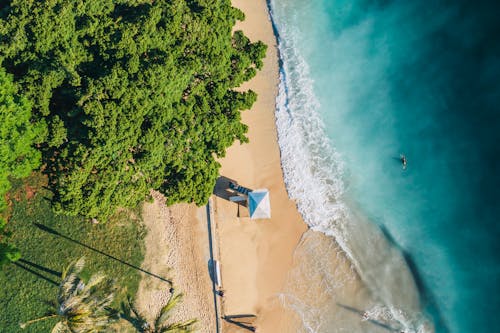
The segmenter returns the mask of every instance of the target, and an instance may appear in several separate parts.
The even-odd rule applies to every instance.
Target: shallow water
[[[397,1],[282,0],[270,2],[280,39],[280,48],[283,65],[281,91],[278,101],[277,121],[285,178],[290,196],[297,199],[299,209],[310,227],[333,237],[348,255],[374,294],[373,299],[390,310],[375,309],[372,314],[405,326],[408,331],[428,330],[413,296],[415,286],[408,274],[408,263],[416,276],[425,315],[433,321],[437,332],[490,332],[492,319],[500,309],[500,299],[491,296],[500,294],[498,200],[500,137],[498,114],[500,66],[500,5],[491,2],[441,1]],[[408,169],[403,170],[398,159],[401,152],[408,157]],[[313,332],[342,332],[333,324]],[[388,319],[383,316],[399,316],[396,309],[403,311],[405,318]],[[373,229],[380,226],[386,237]],[[381,239],[389,239],[391,246]]]

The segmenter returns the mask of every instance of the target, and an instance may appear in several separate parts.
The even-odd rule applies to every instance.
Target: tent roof
[[[248,193],[248,198],[249,210],[250,218],[255,219],[266,219],[271,218],[271,211],[269,195],[269,191],[266,189],[258,189],[260,190],[255,190]]]

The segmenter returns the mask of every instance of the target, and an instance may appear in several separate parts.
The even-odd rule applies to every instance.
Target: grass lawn
[[[55,322],[49,321],[36,323],[23,330],[19,328],[19,323],[45,315],[48,308],[46,301],[56,299],[61,271],[72,261],[82,256],[86,257],[86,267],[83,274],[88,277],[95,272],[101,271],[114,278],[121,289],[115,301],[117,305],[125,299],[126,294],[135,295],[141,277],[137,270],[77,243],[81,243],[135,266],[140,266],[143,258],[143,245],[144,231],[138,217],[133,218],[133,213],[121,213],[107,223],[93,224],[78,217],[57,216],[52,212],[47,197],[51,195],[43,188],[44,178],[39,175],[35,175],[23,183],[17,181],[9,195],[12,205],[8,229],[13,232],[11,240],[22,252],[22,259],[15,264],[6,265],[0,272],[0,332],[20,332],[29,333],[50,332]],[[50,230],[56,231],[60,235],[52,234]],[[37,227],[36,223],[46,227]]]

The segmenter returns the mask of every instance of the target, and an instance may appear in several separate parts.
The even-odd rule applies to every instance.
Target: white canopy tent
[[[271,211],[269,193],[268,189],[258,189],[248,193],[248,202],[249,214],[251,219],[267,219],[271,218]]]

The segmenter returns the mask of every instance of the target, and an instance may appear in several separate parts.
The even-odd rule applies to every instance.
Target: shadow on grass
[[[41,274],[22,264],[18,262],[13,262],[14,265],[22,269],[23,269],[39,278],[40,278],[56,286],[59,286],[59,283]]]
[[[32,267],[50,274],[55,276],[59,278],[62,277],[62,272],[57,271],[53,270],[41,265],[37,264],[25,259],[22,258],[17,261],[25,265],[31,266]]]
[[[162,281],[167,282],[170,286],[174,286],[173,285],[172,281],[160,276],[153,273],[147,271],[137,266],[131,264],[127,262],[108,254],[98,249],[94,248],[79,241],[71,238],[63,234],[62,234],[55,230],[44,225],[37,223],[33,223],[36,227],[43,231],[51,234],[65,239],[88,249],[107,257],[127,266],[133,269],[137,270]]]

